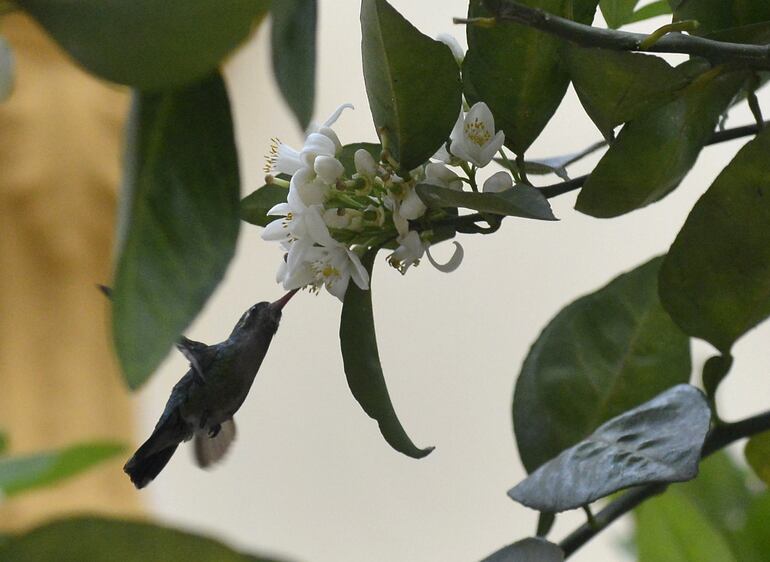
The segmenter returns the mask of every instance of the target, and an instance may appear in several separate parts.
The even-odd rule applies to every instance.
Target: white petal
[[[426,251],[427,257],[430,263],[438,270],[445,273],[451,272],[457,269],[461,263],[464,257],[464,250],[460,243],[454,240],[455,250],[452,256],[446,264],[440,264],[435,261],[430,252],[430,247]]]
[[[425,175],[426,173],[425,183],[455,190],[462,190],[462,181],[457,174],[441,163],[428,163],[425,168]]]
[[[331,282],[327,282],[325,285],[328,292],[339,299],[342,302],[344,302],[344,298],[349,284],[350,274],[346,272],[338,277],[334,278]]]
[[[399,210],[402,217],[408,220],[415,220],[424,214],[427,208],[420,198],[415,190],[411,190],[401,203]]]
[[[339,118],[342,113],[345,109],[354,109],[354,106],[350,103],[346,103],[339,106],[331,116],[323,123],[322,127],[329,127],[335,123]]]
[[[269,216],[284,216],[288,215],[291,211],[291,206],[287,203],[279,203],[271,208],[266,214]]]
[[[328,156],[320,156],[316,158],[314,165],[314,169],[317,175],[325,182],[330,185],[334,185],[344,172],[344,167],[336,158]]]
[[[468,142],[464,137],[457,140],[452,140],[450,147],[450,153],[460,159],[474,164],[478,166],[480,161],[480,153],[479,146],[472,142]]]
[[[334,156],[336,151],[336,147],[332,139],[325,135],[320,133],[312,133],[306,140],[300,155],[302,161],[306,166],[311,167],[316,157],[320,155]]]
[[[461,110],[458,118],[450,134],[450,140],[453,141],[463,139],[464,135],[464,128],[465,118],[464,114]]]
[[[280,241],[288,238],[290,233],[286,225],[286,221],[283,219],[276,219],[269,223],[264,229],[261,234],[261,239],[268,241]]]
[[[336,132],[329,127],[320,127],[319,133],[324,135],[328,137],[333,143],[335,147],[334,155],[338,153],[342,146],[338,136],[337,136]]]
[[[352,266],[351,271],[351,276],[355,284],[362,290],[368,290],[369,286],[369,275],[366,269],[365,269],[358,256],[355,252],[346,249],[350,261]]]
[[[354,155],[354,162],[356,170],[359,174],[366,177],[373,178],[377,173],[377,164],[373,156],[365,149],[358,149]]]
[[[442,33],[436,36],[436,40],[437,40],[449,46],[453,56],[459,65],[461,65],[463,61],[465,54],[464,50],[455,37],[446,33]]]
[[[501,171],[494,174],[484,182],[482,190],[485,193],[497,193],[513,188],[513,180],[509,173]]]
[[[287,276],[288,272],[288,267],[286,262],[282,260],[276,274],[276,283],[283,283]]]
[[[494,156],[503,146],[505,139],[504,133],[502,130],[497,132],[497,133],[488,144],[481,148],[477,166],[482,167],[487,166]]]
[[[313,242],[328,247],[333,247],[340,244],[330,236],[329,231],[320,214],[320,206],[313,206],[302,217],[308,233]]]
[[[276,159],[273,168],[277,172],[291,175],[303,167],[300,158],[300,153],[294,149],[284,144],[278,144]]]
[[[295,214],[300,215],[304,213],[307,208],[307,204],[303,200],[299,187],[302,184],[299,182],[295,182],[293,177],[292,182],[289,189],[289,193],[287,198],[287,202],[291,210]]]
[[[431,158],[434,160],[438,160],[445,163],[449,163],[453,157],[446,148],[445,142],[436,152]]]
[[[469,110],[465,117],[465,123],[472,123],[476,121],[489,133],[490,137],[494,134],[495,128],[493,114],[485,102],[476,102]]]
[[[329,228],[344,229],[348,227],[351,222],[351,218],[349,214],[343,211],[342,215],[339,213],[339,209],[334,208],[328,209],[323,213],[323,220]]]

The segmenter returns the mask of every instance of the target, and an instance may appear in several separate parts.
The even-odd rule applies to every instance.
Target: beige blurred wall
[[[1,19],[0,29],[16,51],[16,88],[10,100],[0,105],[0,343],[0,430],[7,432],[13,453],[29,453],[61,447],[88,440],[103,439],[131,444],[133,440],[133,416],[127,392],[118,375],[107,336],[106,303],[94,284],[109,281],[122,122],[128,96],[80,71],[56,49],[30,21],[16,15]],[[0,507],[0,530],[21,528],[57,514],[79,511],[138,514],[140,501],[120,469],[123,459],[118,459],[64,485],[6,501]]]
[[[559,224],[509,220],[495,236],[460,236],[467,257],[459,270],[447,276],[424,264],[402,277],[379,259],[373,281],[376,319],[382,360],[394,404],[408,432],[419,445],[436,445],[436,450],[424,460],[411,460],[391,450],[352,398],[345,383],[337,337],[340,303],[325,293],[318,297],[300,293],[286,310],[281,327],[249,397],[238,416],[239,442],[223,464],[208,473],[194,468],[188,451],[182,451],[146,493],[154,512],[168,521],[222,536],[236,544],[309,562],[468,562],[535,531],[536,514],[508,500],[505,491],[523,477],[509,421],[511,396],[521,361],[542,327],[563,305],[667,249],[695,201],[744,140],[708,148],[684,184],[662,202],[616,220],[596,220],[573,211],[574,194],[553,201]],[[274,87],[269,68],[267,34],[263,30],[227,67],[236,113],[246,193],[262,185],[262,166],[272,135],[297,146],[301,137]],[[343,142],[375,140],[361,74],[358,0],[321,1],[318,120],[322,120],[342,102],[352,102],[357,110],[345,113],[336,127]],[[244,226],[238,254],[226,280],[187,335],[208,342],[222,340],[239,316],[252,302],[274,298],[282,292],[273,279],[281,255],[275,245],[262,242],[257,227]],[[736,348],[736,367],[722,394],[727,418],[767,408],[770,385],[765,373],[770,362],[767,325],[749,335]],[[530,152],[535,158],[577,151],[600,138],[570,90],[564,104]],[[465,33],[450,20],[466,11],[466,0],[426,1],[393,0],[393,4],[427,35],[450,31],[460,38]],[[186,370],[183,359],[174,354],[139,397],[144,433],[150,432],[173,383]],[[580,562],[625,560],[618,545],[622,535],[614,528],[571,559]],[[561,516],[552,537],[558,539],[584,518],[581,512]],[[707,345],[694,346],[697,368],[708,355]],[[752,120],[742,108],[729,121],[733,125]],[[574,170],[576,175],[589,170],[595,159]],[[451,249],[438,247],[436,255],[448,255]]]

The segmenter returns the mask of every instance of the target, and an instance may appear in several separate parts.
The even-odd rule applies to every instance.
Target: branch
[[[665,491],[667,484],[651,484],[632,489],[608,505],[594,516],[594,524],[585,523],[561,541],[560,545],[567,558],[617,519],[650,498]],[[770,430],[770,411],[763,413],[737,422],[718,425],[713,428],[706,439],[702,451],[701,460],[738,440]]]
[[[729,60],[742,63],[752,68],[770,69],[770,45],[755,45],[723,42],[679,33],[673,33],[659,39],[652,45],[642,48],[642,43],[650,36],[641,34],[593,27],[551,14],[542,10],[525,6],[514,0],[501,0],[496,18],[480,18],[476,20],[490,26],[490,20],[522,24],[568,40],[585,47],[594,47],[624,51],[639,51],[687,54],[701,56],[707,59],[722,62]],[[475,19],[455,18],[454,23],[473,24]]]

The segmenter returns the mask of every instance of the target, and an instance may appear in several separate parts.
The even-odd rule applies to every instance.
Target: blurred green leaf
[[[543,220],[557,220],[553,214],[547,199],[537,189],[530,186],[521,184],[515,186],[511,189],[496,193],[480,193],[454,190],[427,184],[419,184],[416,191],[427,207],[434,208],[460,207],[493,214]]]
[[[8,446],[8,438],[6,433],[4,432],[0,432],[0,455],[2,455],[6,453]]]
[[[745,524],[737,531],[735,541],[739,549],[739,562],[767,562],[770,545],[770,534],[767,526],[770,519],[770,492],[766,491],[752,500],[745,513]]]
[[[520,457],[529,473],[589,435],[604,422],[654,397],[669,387],[689,381],[691,366],[689,340],[674,324],[663,309],[658,299],[657,276],[661,260],[657,258],[619,277],[606,286],[569,304],[548,324],[529,351],[516,384],[513,402],[513,421]]]
[[[370,250],[361,260],[370,275],[370,289],[366,291],[360,290],[353,282],[349,284],[343,304],[340,326],[340,340],[345,372],[349,387],[354,397],[368,415],[376,421],[385,440],[396,450],[413,458],[423,458],[432,451],[433,447],[421,449],[414,445],[398,419],[389,396],[380,362],[374,324],[371,293],[372,271],[377,249]]]
[[[122,0],[16,0],[20,7],[30,13],[72,57],[89,71],[105,79],[145,90],[154,90],[179,86],[202,78],[218,67],[224,58],[245,39],[267,11],[269,4],[267,0],[135,0],[129,2]]]
[[[562,56],[562,41],[554,36],[522,25],[506,23],[489,28],[467,25],[468,50],[463,65],[463,80],[465,94],[471,104],[482,100],[489,106],[495,118],[495,126],[505,132],[507,146],[521,156],[542,131],[561,102],[569,83],[569,78]],[[525,0],[523,4],[567,17],[574,11],[575,20],[590,25],[596,9],[597,0],[576,0],[572,3],[561,0]],[[492,13],[477,2],[471,2],[468,17],[488,17]]]
[[[205,537],[143,522],[91,517],[75,517],[52,522],[10,539],[0,549],[0,559],[15,562],[161,562],[271,562],[267,559],[239,553],[219,542]]]
[[[272,3],[271,10],[272,21],[271,36],[272,64],[277,83],[284,98],[295,115],[303,132],[307,129],[313,114],[315,91],[317,4],[317,0],[283,0]]]
[[[482,560],[482,562],[564,562],[564,554],[560,547],[543,539],[535,537],[531,537],[518,541],[515,543],[502,548]]]
[[[603,16],[608,26],[613,29],[619,28],[629,22],[634,12],[634,8],[640,0],[600,0],[599,5]]]
[[[643,114],[626,124],[587,180],[579,194],[575,208],[579,211],[595,217],[608,218],[624,214],[659,200],[676,188],[694,164],[700,152],[712,135],[721,114],[725,111],[745,80],[745,74],[741,72],[720,73],[718,68],[697,79],[680,93],[674,101]]]
[[[700,35],[708,34],[715,31],[770,20],[770,3],[765,0],[668,0],[673,12],[674,21],[685,20],[697,20],[700,25],[693,33]]]
[[[382,148],[380,144],[363,142],[361,143],[355,143],[344,145],[336,156],[338,160],[342,163],[347,175],[351,177],[356,173],[354,158],[355,152],[360,149],[363,149],[370,153],[376,162],[379,162],[381,156]]]
[[[127,134],[125,184],[122,191],[118,239],[120,248],[113,293],[113,330],[117,354],[127,382],[135,390],[149,377],[181,333],[198,313],[221,279],[234,253],[239,227],[239,170],[228,97],[222,77],[216,75],[177,91],[161,94],[139,94],[135,96]]]
[[[626,23],[634,23],[660,16],[672,14],[672,12],[667,0],[658,0],[640,8],[634,12]]]
[[[689,81],[685,74],[672,67],[662,58],[650,55],[601,49],[589,49],[573,46],[565,49],[566,60],[574,87],[584,108],[606,139],[612,138],[614,128],[656,108],[674,99],[677,91],[685,87]]]
[[[381,139],[385,136],[388,142],[387,147],[404,170],[410,170],[425,162],[447,139],[459,115],[461,107],[461,85],[458,66],[448,46],[423,34],[402,16],[385,0],[362,0],[361,11],[363,68],[367,94],[376,128]]]
[[[12,49],[6,40],[0,35],[0,103],[6,100],[12,94],[14,83],[14,58]]]
[[[263,227],[280,217],[266,215],[268,211],[277,204],[286,202],[288,195],[288,188],[272,184],[267,184],[256,190],[241,201],[240,208],[240,215],[241,219],[252,224]]]
[[[718,388],[721,383],[727,375],[732,367],[733,359],[731,355],[718,355],[709,358],[704,364],[702,372],[702,381],[704,389],[707,395],[712,402],[714,401]]]
[[[663,494],[649,500],[636,509],[636,538],[638,549],[638,562],[739,562],[725,538],[678,488],[672,487]]]
[[[19,493],[38,488],[46,487],[72,477],[124,452],[124,446],[119,444],[94,442],[76,445],[61,450],[22,456],[4,457],[0,459],[0,491],[6,496],[13,496]]]
[[[747,441],[744,452],[747,461],[756,475],[766,484],[770,485],[770,432],[765,432],[752,437]]]
[[[646,484],[688,481],[697,476],[702,447],[710,426],[711,412],[702,392],[693,386],[682,384],[669,389],[649,401],[618,416],[603,424],[588,437],[544,464],[507,493],[515,501],[536,510],[556,513],[584,506],[626,488]]]
[[[696,204],[674,242],[662,266],[660,276],[660,293],[663,304],[672,317],[687,334],[707,340],[726,355],[736,340],[770,315],[770,228],[770,164],[770,130],[766,129],[743,147]]]

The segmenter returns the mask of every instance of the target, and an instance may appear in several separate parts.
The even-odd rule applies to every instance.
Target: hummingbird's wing
[[[176,345],[177,349],[181,352],[190,363],[192,369],[196,380],[201,384],[205,384],[205,370],[217,354],[217,346],[209,346],[206,344],[192,340],[182,335]]]
[[[209,437],[208,433],[199,431],[195,433],[194,440],[194,447],[195,459],[198,465],[202,468],[207,468],[222,459],[227,452],[236,435],[236,428],[233,418],[221,423],[221,427],[214,437]]]

